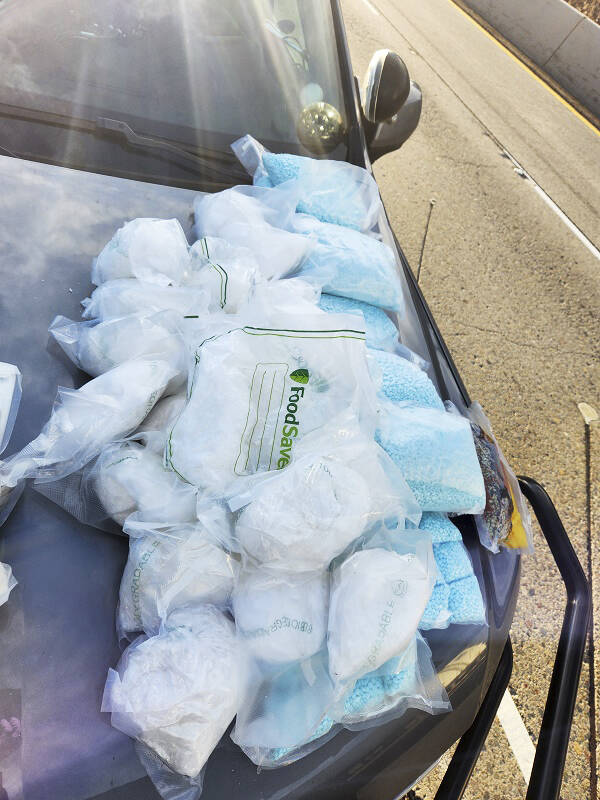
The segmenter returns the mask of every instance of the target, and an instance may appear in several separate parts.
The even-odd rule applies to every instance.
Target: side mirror
[[[363,104],[364,115],[368,121],[376,124],[390,120],[402,107],[409,95],[410,89],[410,78],[407,68],[400,56],[388,49],[382,49],[375,52],[369,64],[365,78]]]
[[[364,126],[369,156],[372,163],[381,156],[399,149],[408,139],[417,127],[420,119],[422,104],[422,93],[417,83],[411,80],[409,94],[401,109],[389,120],[375,125],[365,119]]]

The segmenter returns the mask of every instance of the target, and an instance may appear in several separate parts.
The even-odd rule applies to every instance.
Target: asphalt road
[[[583,400],[600,410],[600,261],[585,239],[600,247],[600,134],[586,124],[448,0],[343,0],[342,4],[355,74],[362,79],[372,52],[386,46],[400,53],[425,96],[420,128],[401,150],[376,162],[375,171],[392,224],[415,272],[423,249],[420,284],[472,397],[481,402],[515,471],[537,478],[549,490],[585,569],[590,545],[596,617],[596,654],[600,644],[600,422],[592,426],[592,539],[586,527],[584,423],[576,405]],[[565,594],[545,545],[536,530],[536,554],[526,560],[512,637],[515,656],[510,691],[533,743],[537,737],[564,605]],[[496,721],[466,794],[468,800],[524,798],[526,784],[502,727]],[[594,715],[598,699],[590,696],[590,668],[584,665],[562,792],[564,800],[596,800],[590,777],[594,763],[590,751],[590,714]],[[415,789],[418,797],[427,800],[435,795],[443,763]],[[554,203],[547,202],[531,181],[521,176],[504,151],[508,151]],[[431,201],[435,201],[424,246],[423,238]],[[600,661],[596,655],[595,677],[598,688]]]

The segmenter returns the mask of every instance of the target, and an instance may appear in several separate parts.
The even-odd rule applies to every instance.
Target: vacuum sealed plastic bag
[[[287,230],[294,212],[297,195],[293,188],[270,189],[248,186],[239,186],[214,194],[198,195],[194,201],[195,229],[197,237],[218,237],[227,240],[230,244],[247,248],[252,251],[264,279],[280,278],[295,271],[311,248],[312,243],[308,238]]]
[[[368,347],[380,350],[394,350],[398,342],[398,330],[388,315],[380,308],[361,301],[329,294],[322,294],[319,303],[319,307],[329,313],[348,313],[359,312],[363,314],[366,334],[366,342]]]
[[[320,222],[312,217],[298,214],[294,217],[292,230],[315,240],[315,244],[302,263],[298,273],[299,277],[318,286],[323,292],[363,301],[363,302],[404,314],[404,300],[401,281],[393,251],[385,244],[374,238],[353,230],[336,225]]]
[[[0,562],[0,606],[7,602],[11,591],[17,584],[17,582],[13,575],[11,567],[7,564]]]
[[[117,317],[124,317],[140,312],[148,313],[172,310],[182,316],[190,315],[203,316],[207,313],[209,301],[206,291],[200,288],[185,286],[159,285],[132,279],[119,279],[103,283],[94,290],[90,298],[85,298],[82,302],[84,310],[82,315],[84,319],[94,319],[105,320]]]
[[[390,402],[382,404],[377,440],[399,467],[423,510],[478,514],[485,508],[485,489],[469,422],[460,415],[437,409],[398,405]]]
[[[248,479],[249,487],[240,486],[240,494],[229,500],[230,509],[235,510],[244,505],[235,527],[236,538],[243,552],[251,559],[270,567],[293,571],[323,569],[351,543],[378,521],[393,520],[403,527],[406,517],[418,525],[420,509],[399,470],[373,439],[353,430],[352,424],[345,426],[342,418],[331,424],[308,435],[298,443],[295,461],[282,472],[265,473]]]
[[[372,426],[375,398],[367,367],[364,332],[356,328],[356,317],[320,314],[315,317],[286,315],[282,328],[276,327],[276,318],[271,318],[269,327],[247,325],[207,339],[198,348],[188,404],[177,420],[170,434],[165,453],[167,463],[182,479],[202,488],[206,493],[221,496],[237,477],[286,467],[294,457],[296,446],[305,434],[320,427],[345,409],[352,409],[361,425]]]
[[[394,402],[444,410],[444,405],[429,377],[418,365],[398,355],[379,350],[372,353],[382,373],[381,393],[390,400]]]
[[[174,368],[162,361],[140,359],[126,362],[90,381],[78,390],[59,388],[52,414],[38,437],[19,452],[0,464],[0,487],[13,487],[24,478],[35,477],[39,481],[54,481],[79,469],[97,455],[108,442],[121,438],[134,430],[150,411],[176,373]]]
[[[108,281],[124,278],[134,278],[162,285],[183,283],[190,268],[190,262],[187,239],[178,219],[138,218],[124,224],[113,236],[92,264],[92,282],[97,286]]]
[[[286,573],[261,567],[243,570],[233,594],[233,609],[238,633],[248,652],[257,660],[276,663],[284,663],[306,659],[318,652],[324,643],[327,627],[327,616],[329,596],[329,576],[327,572],[307,573]]]
[[[334,686],[327,668],[327,654],[325,646],[317,653],[301,661],[271,664],[258,660],[249,662],[248,677],[243,700],[238,711],[235,727],[231,737],[256,765],[269,767],[280,766],[279,759],[313,736],[326,712],[331,707],[334,696]]]
[[[177,369],[177,375],[170,381],[167,391],[175,391],[187,381],[188,355],[180,330],[180,322],[174,312],[167,311],[150,314],[140,312],[123,317],[110,318],[104,321],[74,322],[63,316],[56,317],[48,330],[67,355],[78,367],[92,376],[97,376],[128,360],[146,356],[165,361]]]
[[[233,558],[208,540],[201,527],[192,524],[177,526],[154,526],[154,530],[142,534],[143,527],[135,527],[136,535],[132,535],[133,529],[125,528],[130,535],[129,556],[121,582],[117,620],[119,638],[142,631],[148,635],[158,634],[161,620],[177,609],[206,603],[223,608],[228,604],[238,571],[238,564]]]
[[[10,439],[20,404],[22,393],[22,379],[20,371],[15,365],[4,362],[0,362],[0,455],[4,451]]]
[[[262,682],[259,692],[262,703],[254,700],[255,713],[252,722],[247,721],[248,714],[240,710],[232,737],[257,766],[279,767],[293,762],[322,746],[343,728],[359,730],[381,724],[400,717],[410,708],[416,708],[431,714],[443,713],[451,710],[448,697],[436,674],[431,658],[431,652],[425,640],[417,633],[404,651],[374,671],[359,679],[340,702],[333,702],[333,690],[322,674],[322,659],[317,655],[308,662],[289,668],[281,690],[282,677]],[[281,743],[269,748],[268,743],[274,741]]]
[[[411,642],[430,597],[435,581],[435,569],[430,539],[423,532],[407,533],[393,537],[393,546],[382,547],[374,546],[356,552],[333,569],[328,629],[329,670],[337,685],[342,688],[402,653]]]
[[[140,637],[124,652],[116,670],[109,670],[102,703],[102,711],[111,712],[111,725],[149,747],[171,771],[192,781],[197,781],[209,756],[238,710],[245,678],[244,657],[236,639],[234,625],[227,616],[213,606],[204,605],[180,609],[172,613],[161,626],[159,634],[150,638]]]
[[[209,311],[223,310],[227,313],[236,313],[249,299],[255,284],[262,279],[259,266],[251,250],[246,247],[235,246],[220,238],[205,236],[195,242],[190,250],[192,269],[189,284],[206,290],[210,298]]]
[[[343,161],[319,160],[285,153],[281,154],[271,153],[252,137],[247,135],[230,145],[248,173],[259,178],[266,174],[273,186],[292,181],[298,186],[298,199],[297,210],[312,215],[320,220],[364,231],[372,229],[376,225],[382,206],[376,182],[367,170]]]
[[[85,477],[93,486],[98,497],[107,514],[121,526],[131,514],[136,514],[136,519],[157,522],[175,523],[195,520],[196,492],[192,486],[181,481],[172,471],[165,469],[161,455],[134,441],[127,441],[110,445],[102,451],[95,463]]]
[[[473,402],[468,411],[471,420],[475,444],[485,483],[486,499],[485,508],[482,515],[475,518],[481,543],[492,552],[498,552],[499,548],[517,549],[526,552],[533,552],[533,536],[529,511],[521,492],[518,480],[505,458],[492,431],[491,425],[479,404]]]

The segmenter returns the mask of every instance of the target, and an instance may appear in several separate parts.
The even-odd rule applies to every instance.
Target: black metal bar
[[[530,478],[519,477],[521,489],[533,509],[560,573],[567,592],[567,602],[543,717],[537,744],[536,753],[526,798],[530,800],[557,800],[559,796],[578,686],[585,649],[591,606],[591,596],[587,579],[551,499],[540,484]]]
[[[476,763],[482,749],[511,676],[513,660],[512,647],[510,639],[508,639],[486,695],[472,724],[459,741],[448,768],[445,773],[434,800],[461,800]]]

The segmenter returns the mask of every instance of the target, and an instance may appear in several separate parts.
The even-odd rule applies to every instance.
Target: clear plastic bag
[[[424,532],[374,536],[366,549],[358,550],[335,566],[332,572],[328,630],[329,671],[336,685],[337,697],[344,696],[359,678],[378,669],[392,658],[404,652],[414,637],[432,592],[436,577],[436,571],[430,539]]]
[[[228,500],[232,511],[242,509],[237,519],[235,532],[241,551],[251,560],[272,568],[293,571],[325,569],[332,560],[377,522],[389,520],[404,527],[405,518],[418,525],[421,514],[419,506],[399,470],[374,440],[355,429],[352,417],[345,421],[339,417],[329,425],[304,437],[298,444],[294,462],[284,471],[265,473],[248,478],[246,487],[241,481],[239,493]]]
[[[161,626],[159,634],[149,638],[141,635],[124,652],[116,670],[109,670],[102,703],[102,711],[111,713],[111,724],[149,748],[161,761],[154,761],[153,781],[181,776],[183,787],[199,786],[202,770],[209,756],[238,710],[245,680],[245,659],[235,635],[234,625],[228,617],[213,606],[205,605],[175,610]]]
[[[482,545],[493,552],[498,552],[501,547],[519,550],[525,553],[533,553],[533,536],[529,511],[521,492],[518,480],[505,458],[495,438],[489,421],[478,403],[473,403],[469,408],[468,413],[472,422],[473,432],[477,453],[485,481],[486,500],[484,513],[476,518],[477,528]]]
[[[333,702],[334,688],[327,666],[327,652],[325,646],[317,653],[302,661],[271,664],[261,661],[249,661],[248,675],[243,700],[240,705],[231,738],[256,765],[268,767],[278,766],[277,756],[294,749],[311,737],[318,728],[321,721]]]
[[[92,267],[92,282],[97,285],[117,279],[134,278],[165,286],[171,283],[179,284],[183,282],[190,269],[190,259],[188,251],[188,243],[182,227],[177,219],[138,218],[124,224],[113,236],[94,261]]]
[[[13,574],[11,567],[7,564],[0,562],[0,607],[7,602],[11,591],[18,583]]]
[[[232,599],[237,631],[247,651],[255,660],[277,664],[299,661],[309,658],[320,650],[324,643],[327,630],[327,617],[329,594],[329,575],[325,571],[314,573],[289,573],[258,567],[242,569]]]
[[[84,310],[82,315],[84,319],[94,319],[105,320],[118,317],[124,317],[137,313],[142,309],[146,313],[165,311],[173,311],[181,315],[205,316],[208,312],[209,296],[205,290],[187,286],[158,285],[133,279],[119,279],[103,283],[94,290],[90,298],[85,298],[82,302]]]
[[[166,390],[169,394],[178,390],[187,380],[188,354],[181,332],[180,322],[173,311],[165,311],[152,314],[140,313],[98,321],[74,322],[63,316],[56,317],[50,325],[49,332],[76,366],[92,376],[97,376],[128,360],[143,357],[152,357],[170,363],[178,372],[170,382]]]
[[[199,239],[193,244],[190,250],[192,269],[189,285],[204,289],[210,297],[209,312],[222,310],[228,313],[236,313],[249,299],[256,283],[262,280],[260,269],[251,250],[245,247],[235,246],[223,239],[207,236]]]
[[[96,456],[106,444],[130,433],[145,418],[177,372],[166,362],[140,359],[126,362],[92,380],[77,390],[60,388],[50,418],[37,438],[19,452],[0,464],[0,487],[13,487],[25,478],[35,477],[39,481],[54,481],[78,470]]]
[[[164,397],[156,403],[156,404],[140,425],[138,431],[155,431],[164,434],[164,442],[167,438],[168,432],[187,403],[187,391],[183,390],[175,394]]]
[[[485,507],[485,488],[468,420],[457,414],[437,409],[408,406],[385,402],[381,407],[377,440],[399,467],[423,511],[436,511],[477,514]]]
[[[393,351],[398,343],[398,330],[391,318],[380,308],[361,301],[329,294],[322,294],[319,301],[319,307],[329,313],[361,313],[364,319],[367,347],[379,350]]]
[[[400,276],[393,251],[384,243],[368,235],[337,225],[321,222],[308,215],[296,214],[293,220],[291,230],[308,237],[316,243],[303,261],[298,272],[299,277],[318,286],[323,292],[362,301],[369,304],[404,314],[405,304]]]
[[[196,350],[196,365],[191,381],[189,401],[170,433],[165,452],[167,464],[186,481],[200,487],[208,495],[221,496],[238,477],[258,472],[284,468],[294,457],[295,447],[305,434],[322,426],[345,409],[353,410],[360,426],[369,431],[374,429],[375,396],[368,372],[364,332],[356,328],[356,316],[318,314],[317,318],[303,315],[270,317],[266,325],[244,325],[206,339]]]
[[[307,237],[287,231],[297,202],[297,194],[294,187],[282,187],[278,189],[268,189],[250,186],[239,186],[214,194],[199,195],[194,202],[195,228],[197,237],[218,237],[227,240],[230,244],[247,248],[253,253],[264,279],[279,278],[294,272],[310,250],[312,243]]]
[[[4,362],[0,362],[0,456],[5,449],[10,439],[20,404],[22,393],[22,377],[20,371],[15,365]]]
[[[323,221],[364,231],[373,229],[382,210],[382,206],[376,182],[367,170],[344,161],[320,160],[285,153],[279,154],[271,153],[252,137],[247,135],[232,144],[232,149],[246,170],[259,182],[266,175],[274,186],[291,181],[297,183],[298,193],[297,210],[311,215]]]
[[[119,638],[128,637],[135,632],[143,632],[150,636],[158,633],[161,621],[167,618],[175,609],[207,603],[219,607],[226,608],[239,570],[238,562],[208,539],[204,530],[197,523],[180,526],[131,524],[124,528],[130,536],[128,560],[122,577],[117,616],[117,630]]]

